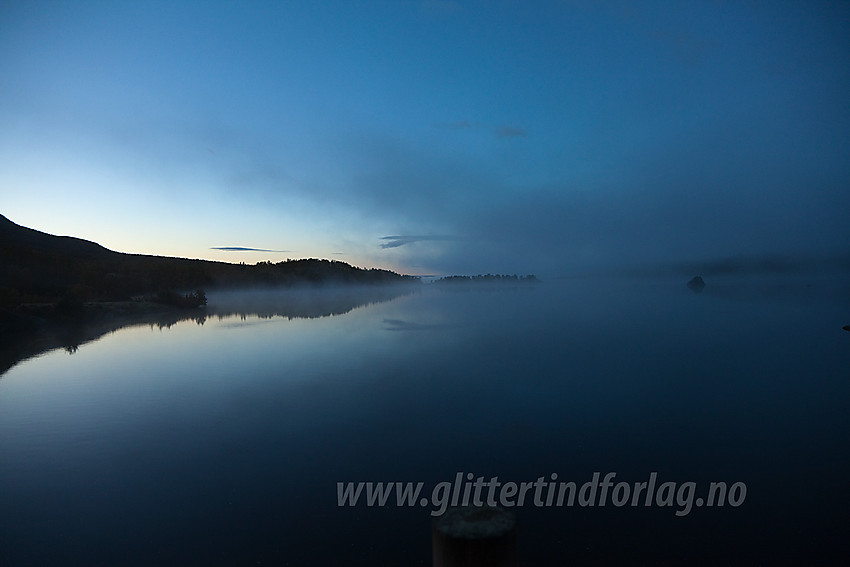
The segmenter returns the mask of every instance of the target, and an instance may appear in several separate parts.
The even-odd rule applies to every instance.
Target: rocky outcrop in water
[[[692,291],[696,293],[702,292],[706,285],[703,279],[699,276],[695,276],[687,283],[687,287]]]

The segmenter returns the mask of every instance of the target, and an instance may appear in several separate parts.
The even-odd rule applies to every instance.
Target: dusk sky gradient
[[[850,230],[850,2],[712,1],[654,2],[503,1],[119,2],[12,2],[0,3],[0,212],[16,223],[50,233],[79,236],[118,251],[248,262],[318,257],[418,274],[521,273],[558,277],[606,266],[638,266],[756,255],[824,256],[848,253]]]

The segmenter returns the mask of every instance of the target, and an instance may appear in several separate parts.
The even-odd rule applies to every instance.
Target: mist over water
[[[747,499],[740,507],[695,508],[680,518],[671,507],[517,508],[520,565],[613,565],[652,561],[683,564],[817,564],[850,551],[842,534],[848,520],[846,484],[850,347],[847,277],[800,278],[708,278],[701,294],[690,291],[681,278],[595,278],[547,281],[529,286],[440,286],[209,294],[208,316],[201,321],[185,320],[167,327],[139,326],[118,330],[69,354],[61,349],[13,366],[0,380],[0,565],[94,565],[263,564],[430,565],[430,507],[337,507],[336,482],[424,481],[427,490],[461,472],[520,483],[557,473],[560,480],[584,483],[598,470],[634,484],[657,472],[660,481],[747,483]]]

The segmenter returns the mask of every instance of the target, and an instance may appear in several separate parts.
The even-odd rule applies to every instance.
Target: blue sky
[[[850,2],[789,2],[367,1],[299,2],[3,2],[0,15],[0,212],[15,222],[51,233],[81,236],[119,251],[250,262],[317,256],[420,274],[498,272],[567,275],[602,266],[638,266],[746,255],[825,255],[847,252],[850,233]]]

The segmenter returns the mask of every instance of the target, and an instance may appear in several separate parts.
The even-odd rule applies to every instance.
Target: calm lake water
[[[0,377],[0,566],[56,565],[431,565],[430,506],[338,507],[337,482],[423,481],[424,495],[459,472],[517,483],[552,477],[582,485],[597,471],[632,484],[647,481],[653,471],[661,482],[695,482],[698,497],[711,482],[746,483],[746,499],[737,506],[697,507],[678,517],[679,506],[536,507],[529,501],[517,509],[520,565],[725,564],[736,565],[829,564],[849,556],[850,336],[850,281],[846,278],[788,278],[777,280],[710,280],[703,294],[691,293],[681,280],[555,280],[520,288],[461,288],[390,292],[347,291],[210,295],[212,316],[165,327],[126,327],[69,353],[59,349],[19,364]]]

